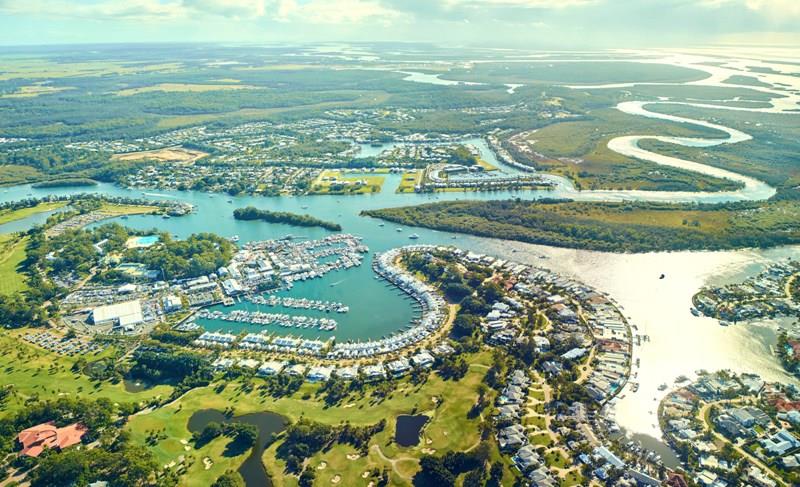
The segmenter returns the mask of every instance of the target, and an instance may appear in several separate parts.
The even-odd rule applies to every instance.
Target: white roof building
[[[326,381],[330,378],[333,371],[332,367],[320,366],[315,366],[310,369],[308,373],[307,378],[310,382],[321,382]]]
[[[259,368],[257,374],[261,376],[267,376],[274,375],[280,372],[288,363],[284,361],[265,361]]]
[[[114,324],[123,327],[135,325],[144,321],[140,300],[134,300],[110,305],[99,306],[93,309],[91,313],[91,322],[96,325]]]

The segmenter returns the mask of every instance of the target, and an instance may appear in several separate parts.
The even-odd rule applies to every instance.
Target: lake
[[[243,463],[238,470],[248,487],[260,487],[272,485],[261,458],[269,440],[273,434],[283,431],[286,427],[287,423],[286,419],[275,413],[266,412],[245,414],[231,418],[227,417],[220,411],[213,409],[203,409],[195,412],[188,421],[187,428],[190,432],[195,433],[202,431],[209,423],[216,422],[221,424],[234,422],[250,424],[258,427],[258,437],[251,453]]]
[[[421,431],[430,418],[425,415],[401,415],[396,418],[395,441],[398,445],[405,447],[415,446],[419,443]]]

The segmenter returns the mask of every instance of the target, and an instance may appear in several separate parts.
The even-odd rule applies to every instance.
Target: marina
[[[198,318],[212,319],[233,322],[245,323],[255,325],[273,325],[288,328],[292,327],[297,328],[316,328],[322,331],[335,331],[338,325],[337,321],[329,318],[318,318],[303,316],[291,315],[276,313],[250,312],[238,310],[227,313],[216,311],[201,310],[197,315]]]
[[[558,273],[578,279],[613,296],[650,339],[633,356],[641,359],[637,393],[615,399],[610,406],[617,411],[620,424],[630,431],[657,437],[661,435],[654,420],[653,400],[663,396],[657,386],[679,375],[693,376],[695,370],[729,368],[744,372],[756,372],[768,380],[790,380],[768,348],[776,343],[776,335],[768,326],[720,327],[715,321],[690,313],[692,293],[715,280],[734,282],[759,273],[763,264],[797,255],[797,247],[721,252],[683,252],[624,255],[547,247],[413,228],[421,243],[449,245],[545,266]],[[340,223],[345,231],[363,238],[362,244],[379,253],[409,242],[407,234],[374,219],[359,217],[361,210],[461,199],[486,200],[517,198],[567,197],[586,200],[661,199],[659,192],[576,192],[565,179],[548,191],[539,190],[462,193],[457,192],[400,194],[387,191],[363,196],[338,198],[333,205],[330,196],[306,196],[271,198],[233,195],[231,205],[220,205],[215,195],[199,191],[164,191],[162,196],[195,206],[195,213],[165,221],[156,215],[132,216],[122,223],[137,230],[165,229],[180,239],[208,229],[208,222],[213,221],[216,234],[240,236],[239,244],[282,238],[298,230],[288,225],[238,221],[230,217],[231,208],[268,205],[276,211],[307,212],[316,217]],[[286,285],[272,290],[273,295],[340,302],[351,308],[336,330],[337,343],[376,341],[405,329],[420,315],[407,294],[373,276],[373,254],[360,254],[367,267],[350,261],[346,276],[332,269],[322,276],[301,272]],[[112,196],[142,197],[140,192],[102,183],[92,187],[42,189],[24,185],[7,188],[1,197],[6,201],[57,194],[100,193]],[[264,327],[219,320],[198,319],[197,324],[210,331],[257,333]],[[672,194],[667,200],[716,202],[731,201],[730,195]],[[291,341],[314,340],[321,333],[317,328],[286,328]],[[325,229],[303,228],[301,240],[325,239],[331,235]],[[502,166],[483,140],[475,144],[486,162]],[[642,283],[641,275],[659,275],[670,268],[670,278]],[[256,305],[242,300],[233,303],[232,309],[257,310]],[[386,174],[386,188],[399,185],[401,174]],[[678,365],[671,357],[675,347],[686,351]],[[702,343],[718,343],[717,349],[711,354]],[[314,315],[317,310],[303,310],[303,314]],[[197,303],[209,299],[199,294]],[[288,308],[286,315],[299,311]]]

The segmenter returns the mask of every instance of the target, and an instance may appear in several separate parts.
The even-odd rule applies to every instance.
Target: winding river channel
[[[642,364],[635,370],[640,387],[637,393],[626,392],[612,404],[618,423],[631,432],[660,438],[655,413],[657,401],[666,393],[658,390],[660,383],[672,384],[678,375],[692,376],[698,369],[727,369],[759,373],[764,379],[792,381],[769,350],[776,340],[775,322],[721,328],[715,320],[690,314],[691,296],[703,285],[737,281],[756,273],[770,261],[800,255],[800,247],[719,252],[690,252],[619,254],[555,248],[440,232],[421,228],[400,228],[358,215],[363,210],[451,200],[492,200],[510,198],[565,197],[589,201],[633,199],[638,200],[716,202],[767,199],[775,190],[764,183],[732,172],[639,149],[640,135],[611,139],[609,148],[625,155],[744,183],[742,190],[727,192],[577,191],[568,180],[552,177],[557,184],[553,190],[423,194],[395,194],[401,175],[387,175],[382,193],[356,196],[238,197],[189,191],[135,191],[104,183],[92,188],[35,189],[28,185],[0,189],[0,201],[88,192],[127,197],[180,200],[196,206],[194,214],[166,220],[156,216],[133,216],[119,223],[138,229],[157,228],[183,238],[198,232],[214,232],[227,237],[238,235],[242,242],[276,238],[291,234],[306,238],[320,238],[329,234],[326,230],[250,221],[233,220],[232,209],[250,205],[269,210],[305,213],[341,224],[344,232],[360,236],[373,253],[414,242],[450,245],[541,266],[574,277],[610,294],[623,308],[638,332],[651,338],[633,351]],[[363,340],[380,338],[406,326],[416,313],[408,299],[372,275],[370,256],[360,268],[333,272],[320,279],[298,283],[283,295],[341,302],[350,307],[350,312],[338,317],[337,340]],[[699,147],[736,143],[749,139],[749,134],[716,124],[648,111],[646,107],[656,102],[621,103],[617,108],[628,114],[702,126],[727,134],[727,138],[707,139],[697,138],[651,137],[669,143]],[[796,110],[799,78],[793,77],[794,92],[775,93],[774,113],[785,113],[793,108],[785,99],[794,97]],[[484,159],[510,173],[481,138],[468,141],[478,149]],[[45,215],[39,215],[0,226],[0,232],[18,231],[42,221]],[[237,330],[250,325],[208,321],[200,323],[210,329]],[[327,338],[324,332],[292,328],[293,335]],[[787,76],[751,73],[763,81],[772,75],[786,82]],[[702,66],[719,78],[720,66]],[[616,85],[579,88],[584,89],[608,89]],[[408,240],[411,233],[419,234],[419,240]]]

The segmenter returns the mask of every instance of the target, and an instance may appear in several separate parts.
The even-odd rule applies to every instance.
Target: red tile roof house
[[[33,457],[37,457],[47,448],[60,450],[73,445],[80,443],[82,437],[88,430],[84,425],[76,423],[60,428],[56,427],[53,422],[46,422],[24,430],[18,434],[18,440],[22,447],[21,454]]]

